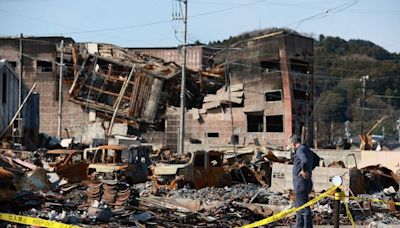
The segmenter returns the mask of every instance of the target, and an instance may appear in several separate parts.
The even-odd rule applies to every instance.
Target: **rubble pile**
[[[289,160],[277,157],[270,151],[263,154],[257,154],[257,160],[247,152],[224,160],[223,153],[212,151],[207,152],[201,151],[178,157],[167,150],[153,152],[142,146],[126,147],[108,145],[83,150],[39,150],[35,152],[26,152],[3,150],[0,155],[0,212],[27,216],[86,227],[99,226],[152,226],[167,227],[188,226],[211,227],[237,227],[257,221],[293,207],[294,196],[290,190],[271,188],[270,185],[277,185],[276,178],[281,177],[274,169],[274,164],[288,164]],[[387,168],[380,166],[370,166],[357,170],[351,180],[366,183],[362,191],[352,196],[351,189],[353,185],[349,184],[349,206],[356,223],[361,225],[376,224],[400,225],[400,214],[396,202],[400,201],[397,175]],[[328,197],[312,206],[314,224],[326,225],[333,224],[333,199]],[[294,217],[290,216],[273,223],[276,225],[287,226],[294,223]],[[351,224],[346,215],[344,204],[341,205],[341,224]],[[258,171],[261,163],[263,168],[262,172],[248,172],[241,176],[240,170]],[[263,183],[250,176],[263,175]],[[338,170],[351,170],[340,164]],[[318,195],[318,191],[310,194],[310,199]],[[236,173],[236,179],[231,179],[230,173]],[[78,170],[84,174],[72,175]],[[9,223],[0,221],[0,227]],[[326,169],[335,169],[332,165]]]

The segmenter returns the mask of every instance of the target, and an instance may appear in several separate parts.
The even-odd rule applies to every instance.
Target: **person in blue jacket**
[[[300,139],[297,135],[292,135],[289,140],[292,148],[295,152],[293,158],[293,186],[295,195],[295,199],[294,206],[298,207],[308,202],[308,196],[311,191],[313,186],[312,179],[313,157],[311,150],[305,145],[301,144]],[[302,228],[304,227],[309,228],[313,227],[312,214],[309,206],[297,212],[296,217],[296,228]]]

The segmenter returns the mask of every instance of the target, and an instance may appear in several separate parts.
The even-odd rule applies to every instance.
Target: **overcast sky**
[[[232,35],[261,28],[278,27],[288,27],[302,33],[312,34],[315,38],[320,34],[338,36],[347,39],[362,39],[369,40],[392,52],[400,52],[400,0],[268,0],[188,0],[188,30],[189,42],[200,41],[206,43],[212,41],[225,39]],[[88,0],[0,0],[0,18],[1,22],[0,31],[0,36],[17,36],[22,33],[26,36],[45,36],[62,35],[72,37],[75,41],[82,42],[89,41],[111,43],[126,47],[156,47],[175,46],[180,44],[182,39],[182,21],[173,20],[174,15],[180,17],[181,13],[179,1],[173,0],[116,0],[112,1]]]

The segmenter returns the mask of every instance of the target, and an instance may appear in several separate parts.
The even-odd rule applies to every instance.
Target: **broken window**
[[[216,138],[220,137],[219,136],[219,133],[217,132],[209,132],[208,134],[207,132],[207,137]]]
[[[283,115],[277,115],[273,116],[266,116],[266,131],[269,132],[283,132]]]
[[[239,135],[232,135],[231,138],[231,144],[237,145],[238,143],[239,145]]]
[[[211,156],[209,157],[210,159],[210,166],[213,167],[222,166],[222,157],[220,156]]]
[[[15,72],[16,69],[16,62],[14,61],[7,61],[10,66],[12,67]]]
[[[282,99],[282,95],[281,90],[279,90],[277,91],[265,92],[265,100],[266,102],[275,101],[281,101]]]
[[[204,156],[206,155],[202,154],[196,154],[194,161],[194,166],[199,167],[203,167],[204,165]]]
[[[53,71],[53,67],[52,62],[44,61],[37,61],[37,72],[51,72]]]
[[[4,104],[6,103],[7,95],[7,75],[5,71],[3,73],[2,88],[2,103]]]
[[[265,72],[278,71],[280,70],[280,63],[279,59],[274,59],[272,60],[266,60],[260,61],[260,66]]]
[[[247,116],[247,131],[250,132],[263,132],[264,129],[263,114],[262,112],[258,113],[248,113]]]
[[[310,63],[306,61],[295,59],[291,59],[290,61],[291,71],[293,71],[306,74],[309,73],[310,69]]]
[[[294,89],[293,90],[294,99],[301,100],[308,100],[308,92],[302,90]]]

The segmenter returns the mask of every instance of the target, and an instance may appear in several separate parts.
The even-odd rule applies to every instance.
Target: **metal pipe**
[[[340,188],[337,188],[334,197],[334,228],[339,228],[340,209]]]

